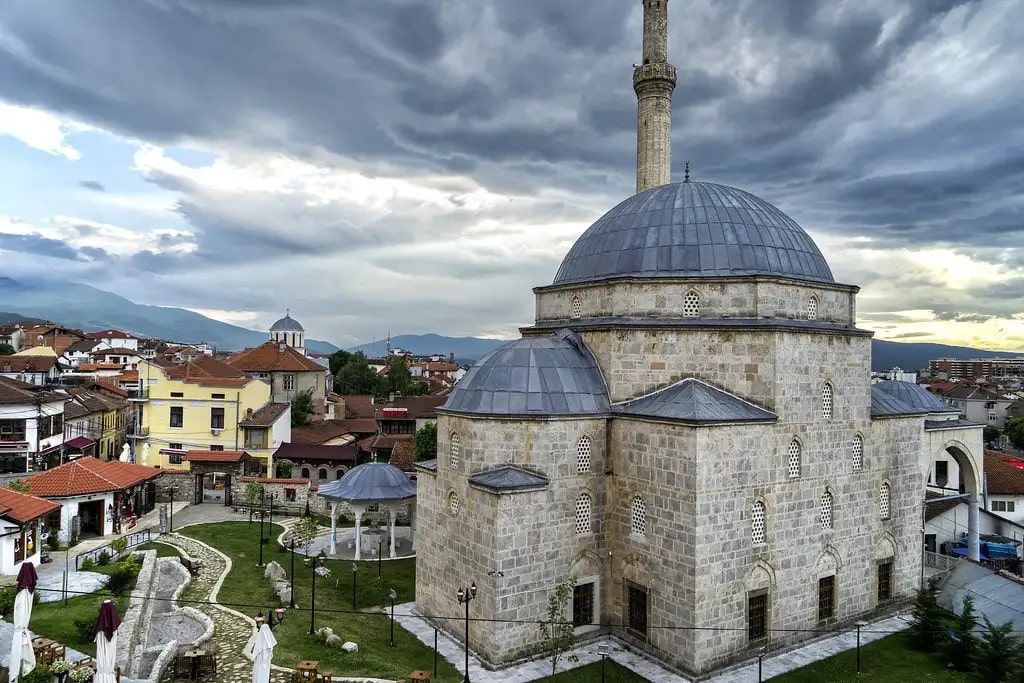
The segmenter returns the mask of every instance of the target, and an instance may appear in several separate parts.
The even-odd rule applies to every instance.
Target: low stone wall
[[[156,501],[164,503],[170,502],[172,494],[171,488],[174,487],[173,496],[174,501],[192,502],[194,498],[195,477],[192,473],[185,471],[165,470],[155,479],[156,489]]]

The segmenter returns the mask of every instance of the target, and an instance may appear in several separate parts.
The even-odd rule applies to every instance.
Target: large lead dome
[[[625,200],[610,210],[583,233],[565,257],[554,279],[554,285],[590,282],[622,277],[659,278],[767,275],[816,282],[834,282],[829,266],[812,240],[796,222],[771,204],[743,190],[711,183],[685,181],[647,189]]]

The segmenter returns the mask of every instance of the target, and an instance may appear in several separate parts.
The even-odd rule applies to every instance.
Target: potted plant
[[[91,681],[95,672],[91,667],[85,666],[73,668],[68,675],[69,680],[73,683],[87,683]]]
[[[66,660],[59,660],[52,663],[49,668],[49,671],[57,677],[58,683],[64,683],[68,674],[73,668],[72,663]]]

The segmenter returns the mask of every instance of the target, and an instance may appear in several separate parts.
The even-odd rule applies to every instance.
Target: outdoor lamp
[[[261,611],[257,615],[254,620],[256,622],[257,628],[261,627],[266,620]]]

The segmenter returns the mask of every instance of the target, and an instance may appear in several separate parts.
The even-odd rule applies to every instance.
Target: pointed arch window
[[[461,509],[461,501],[456,493],[453,491],[448,494],[448,507],[451,514],[455,515],[459,513]]]
[[[685,317],[699,317],[700,313],[700,304],[699,295],[694,291],[688,291],[684,297],[682,307],[682,315]]]
[[[459,465],[460,447],[460,438],[458,432],[452,432],[450,436],[450,467],[453,469],[457,469]]]
[[[891,513],[891,485],[887,482],[883,482],[879,490],[879,512],[881,520],[886,520],[890,519]]]
[[[852,448],[852,463],[854,471],[861,471],[863,468],[863,459],[864,451],[863,438],[859,434],[854,436]]]
[[[570,317],[573,319],[577,319],[581,318],[582,312],[582,301],[578,295],[573,295],[570,304]]]
[[[645,501],[642,496],[636,495],[631,502],[631,534],[642,536],[646,534],[647,522]]]
[[[591,471],[592,465],[592,443],[589,435],[584,435],[579,440],[577,444],[577,459],[578,473],[587,473]]]
[[[822,389],[822,415],[823,419],[828,420],[832,419],[833,413],[834,393],[831,384],[825,383]]]
[[[833,513],[834,507],[834,499],[832,493],[826,490],[822,495],[820,501],[820,521],[822,529],[827,530],[833,529],[833,523],[834,517]]]
[[[818,301],[815,296],[811,296],[807,304],[807,320],[813,321],[817,319],[818,313]]]
[[[762,545],[766,543],[766,510],[763,501],[755,501],[752,506],[751,511],[751,540],[753,545]]]
[[[789,443],[787,457],[787,473],[789,478],[800,478],[801,470],[802,450],[799,441],[794,439]]]
[[[575,509],[575,530],[577,535],[587,534],[592,532],[592,513],[593,505],[591,496],[587,493],[582,493],[576,498]]]

